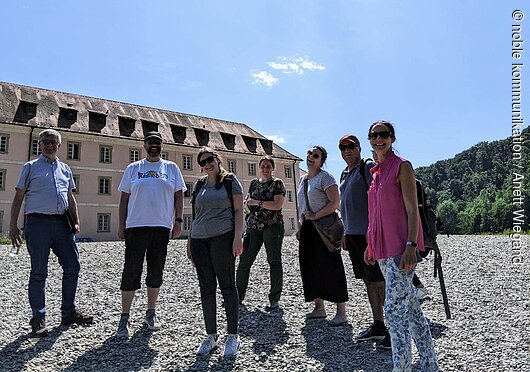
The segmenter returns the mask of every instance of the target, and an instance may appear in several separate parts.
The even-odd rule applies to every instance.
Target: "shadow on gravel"
[[[430,328],[431,334],[433,339],[436,339],[441,338],[445,336],[445,331],[449,328],[443,324],[432,322],[428,319],[427,318]]]
[[[195,362],[190,366],[182,371],[188,372],[205,371],[232,371],[235,366],[236,358],[225,358],[222,356],[207,355],[209,356],[197,356]],[[212,362],[210,361],[216,357],[218,359]],[[222,350],[222,347],[219,348]]]
[[[277,308],[269,312],[258,309],[249,312],[243,304],[240,309],[239,331],[241,335],[255,340],[251,347],[255,354],[262,358],[266,359],[270,355],[274,354],[277,345],[281,345],[288,342],[289,334],[287,330],[287,326],[283,318],[284,313],[282,308]]]
[[[50,350],[54,344],[61,335],[65,328],[59,326],[51,329],[46,337],[38,338],[32,338],[30,333],[20,336],[15,340],[8,344],[0,350],[0,361],[9,361],[8,364],[9,369],[16,370],[23,370],[27,362],[36,357],[41,353]],[[2,363],[0,369],[7,366]]]
[[[376,344],[372,342],[359,342],[353,341],[353,327],[349,324],[337,327],[331,327],[326,319],[314,319],[312,320],[307,320],[301,331],[306,341],[306,354],[324,365],[321,371],[350,371],[354,370],[375,371],[387,371],[392,370],[391,351],[377,349]]]
[[[82,370],[105,371],[133,371],[149,369],[152,365],[154,360],[159,353],[148,345],[153,332],[149,331],[144,327],[134,333],[132,337],[128,340],[111,336],[99,347],[88,351],[77,359],[73,364],[63,370],[70,372]]]

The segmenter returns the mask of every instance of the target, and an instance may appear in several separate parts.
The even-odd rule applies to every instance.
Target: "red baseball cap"
[[[340,138],[339,143],[339,145],[346,141],[349,142],[357,144],[359,146],[360,146],[360,142],[356,136],[351,134],[347,134]]]

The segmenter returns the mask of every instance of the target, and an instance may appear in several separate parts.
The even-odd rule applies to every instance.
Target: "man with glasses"
[[[161,285],[167,252],[167,246],[170,238],[177,238],[182,230],[183,194],[186,189],[182,175],[177,164],[160,158],[162,147],[162,135],[158,132],[152,131],[145,134],[144,145],[147,154],[146,158],[128,165],[124,173],[118,189],[121,193],[119,208],[119,226],[118,235],[120,239],[125,240],[125,259],[121,283],[122,311],[116,336],[127,338],[129,334],[129,314],[136,290],[142,286],[140,282],[145,256],[147,263],[147,274],[146,279],[148,303],[144,322],[149,330],[158,330],[160,325],[155,309]]]
[[[38,143],[42,153],[39,157],[24,164],[16,186],[16,191],[11,210],[10,237],[13,247],[20,247],[22,242],[17,223],[22,203],[25,198],[25,215],[24,234],[31,261],[31,268],[28,288],[29,300],[32,309],[31,330],[32,337],[42,337],[47,335],[45,320],[46,315],[45,298],[45,287],[48,270],[48,260],[51,247],[63,270],[62,285],[62,303],[61,307],[62,317],[61,325],[82,324],[91,324],[94,318],[81,314],[74,306],[80,268],[79,255],[73,234],[80,232],[77,204],[72,191],[75,187],[71,170],[68,165],[60,161],[56,156],[61,144],[61,134],[54,129],[46,129],[39,134]],[[69,226],[66,218],[69,212],[74,226]]]
[[[374,320],[373,324],[357,336],[357,341],[376,340],[382,340],[380,347],[387,349],[391,348],[389,335],[384,323],[384,312],[383,308],[385,295],[385,285],[384,278],[378,265],[367,265],[364,261],[364,252],[367,246],[366,236],[368,224],[368,206],[367,191],[372,179],[370,169],[376,164],[370,159],[362,159],[360,143],[356,136],[349,134],[342,137],[339,141],[339,147],[342,156],[347,165],[340,177],[340,205],[341,215],[344,221],[345,235],[343,239],[343,246],[348,252],[352,262],[355,277],[364,281],[366,286],[368,297]]]

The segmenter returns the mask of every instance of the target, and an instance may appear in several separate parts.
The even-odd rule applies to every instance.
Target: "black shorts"
[[[141,278],[144,260],[146,256],[147,266],[146,286],[152,288],[159,288],[162,283],[163,271],[165,264],[167,253],[167,247],[170,235],[170,229],[163,227],[134,227],[125,230],[125,259],[120,289],[124,291],[133,291],[139,289],[141,285]]]
[[[372,265],[366,264],[364,260],[364,253],[367,247],[366,235],[346,235],[346,246],[345,248],[348,252],[351,259],[355,278],[359,279],[366,278],[371,282],[384,281],[384,278],[378,264]]]

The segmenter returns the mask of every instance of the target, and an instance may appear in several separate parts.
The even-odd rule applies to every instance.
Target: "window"
[[[79,143],[69,142],[67,145],[67,159],[72,160],[80,160],[80,148],[81,144]]]
[[[94,132],[101,133],[101,131],[106,125],[106,117],[108,117],[104,114],[93,112],[89,112],[89,131]]]
[[[166,160],[168,160],[168,153],[166,152],[161,152],[160,154],[160,158]]]
[[[192,217],[189,215],[184,215],[183,218],[183,230],[185,230],[189,231],[191,228],[192,221]]]
[[[193,186],[192,184],[186,183],[185,185],[187,189],[184,193],[184,197],[191,197],[192,190]]]
[[[140,152],[139,150],[131,149],[130,152],[130,163],[132,163],[138,161],[139,161],[140,157]]]
[[[3,210],[0,210],[0,233],[4,232],[3,231],[2,226],[3,226],[3,222],[4,212]]]
[[[0,153],[8,153],[8,149],[9,137],[8,135],[1,134],[3,135],[0,135]]]
[[[292,178],[292,174],[291,169],[289,166],[285,166],[285,178]]]
[[[249,163],[248,166],[248,174],[252,176],[255,176],[256,174],[256,163]]]
[[[98,213],[97,216],[97,222],[98,220],[97,228],[97,232],[110,232],[110,224],[111,214],[102,214]]]
[[[37,156],[41,154],[42,153],[39,144],[38,139],[32,139],[32,155],[37,155]]]
[[[183,155],[183,169],[190,170],[192,169],[192,157],[188,155]]]
[[[112,147],[110,146],[100,146],[100,163],[111,163],[112,161]]]
[[[289,229],[291,230],[295,230],[296,228],[295,223],[295,219],[291,217],[289,218],[288,219],[289,225]]]
[[[100,177],[98,178],[99,184],[99,194],[102,195],[110,195],[111,193],[111,177]]]
[[[73,180],[75,185],[74,188],[72,192],[76,194],[79,194],[80,180],[80,175],[76,174],[73,174]]]
[[[232,173],[236,173],[236,161],[234,160],[228,160],[228,171]]]
[[[287,190],[286,193],[287,201],[289,202],[293,202],[292,192],[291,190]]]
[[[0,169],[0,190],[5,190],[6,177],[7,171],[6,169]]]

